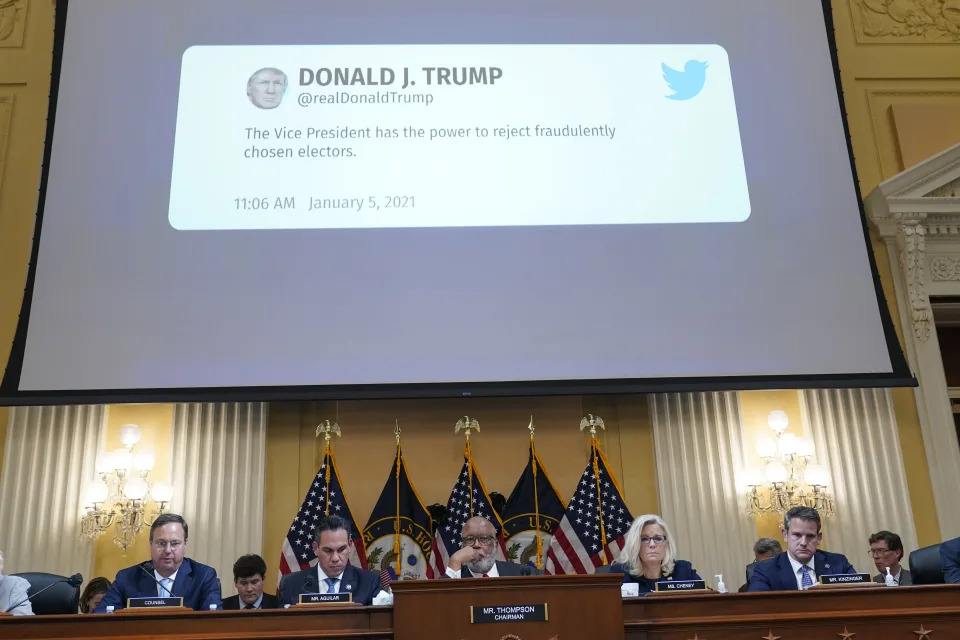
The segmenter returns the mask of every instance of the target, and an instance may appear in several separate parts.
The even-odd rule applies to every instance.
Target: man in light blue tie
[[[186,521],[180,515],[167,513],[158,516],[151,526],[150,537],[151,561],[121,570],[94,613],[103,613],[109,605],[116,610],[124,608],[129,598],[142,597],[183,597],[183,606],[197,610],[209,610],[212,604],[217,609],[222,608],[219,582],[214,568],[184,557],[188,541],[188,529]]]
[[[379,574],[349,565],[350,524],[344,519],[333,514],[320,519],[315,529],[312,548],[318,560],[317,566],[283,576],[279,586],[280,606],[298,604],[300,594],[323,593],[352,593],[352,602],[369,606],[381,590]]]
[[[787,544],[787,551],[756,564],[747,591],[805,590],[817,583],[819,576],[831,574],[853,574],[855,570],[844,555],[822,551],[817,548],[822,538],[822,528],[819,514],[815,509],[808,507],[793,507],[784,516],[782,536]]]

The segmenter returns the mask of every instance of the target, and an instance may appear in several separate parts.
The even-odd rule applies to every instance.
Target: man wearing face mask
[[[474,577],[509,577],[539,575],[543,573],[534,567],[510,562],[496,561],[495,552],[497,541],[495,528],[489,520],[476,515],[465,522],[462,530],[461,548],[450,556],[444,577],[456,579]]]
[[[118,611],[126,606],[128,598],[149,597],[182,597],[184,607],[203,611],[222,608],[220,586],[215,569],[185,557],[188,535],[187,523],[180,515],[167,513],[158,516],[151,526],[149,536],[151,555],[150,561],[121,570],[94,612],[105,613],[109,605]]]

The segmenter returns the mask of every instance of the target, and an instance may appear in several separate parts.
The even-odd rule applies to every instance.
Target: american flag
[[[470,517],[477,516],[485,517],[493,523],[497,536],[496,560],[505,561],[505,549],[502,534],[503,524],[491,504],[489,496],[476,470],[468,449],[465,453],[465,461],[447,504],[447,514],[445,520],[438,527],[432,543],[432,551],[428,567],[428,577],[438,577],[444,575],[450,555],[461,548],[461,535],[463,526]]]
[[[325,453],[323,461],[305,496],[302,504],[283,542],[280,563],[280,576],[314,566],[317,561],[311,546],[314,540],[314,529],[320,518],[326,515],[337,515],[347,520],[351,529],[350,552],[350,564],[359,567],[366,568],[366,559],[362,533],[353,517],[345,497],[332,451],[328,449]]]
[[[609,471],[607,461],[595,439],[591,441],[591,455],[575,492],[551,541],[545,566],[545,574],[557,574],[594,573],[597,567],[613,562],[623,546],[623,538],[632,522],[633,518],[625,504],[622,491],[616,480]]]

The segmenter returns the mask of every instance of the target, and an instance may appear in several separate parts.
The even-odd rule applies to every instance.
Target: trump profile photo
[[[286,74],[277,68],[267,67],[258,70],[252,74],[247,83],[247,95],[252,104],[261,109],[274,109],[280,105],[288,83]]]

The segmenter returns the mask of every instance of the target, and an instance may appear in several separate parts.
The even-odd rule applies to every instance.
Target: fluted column
[[[190,527],[187,555],[216,569],[220,577],[224,596],[234,593],[232,577],[232,565],[239,556],[250,553],[261,554],[263,539],[263,506],[267,415],[267,405],[262,403],[175,404],[173,423],[173,458],[172,481],[174,488],[171,510],[182,514]]]
[[[715,586],[715,574],[722,573],[728,590],[735,591],[744,581],[744,566],[751,558],[751,550],[755,537],[755,526],[743,507],[743,501],[738,491],[737,474],[745,468],[738,395],[734,393],[684,393],[680,394],[658,394],[652,397],[651,409],[654,431],[658,490],[662,516],[673,529],[680,558],[690,560],[708,585]]]

